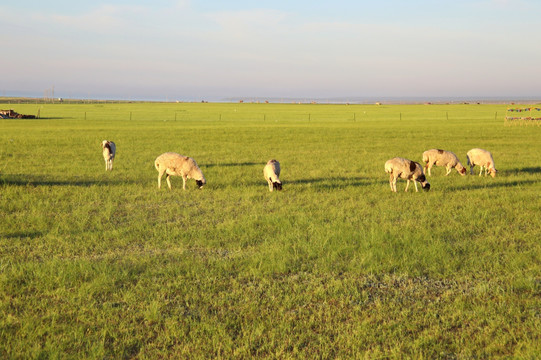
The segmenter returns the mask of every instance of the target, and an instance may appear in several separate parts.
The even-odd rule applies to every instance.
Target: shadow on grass
[[[511,173],[521,173],[536,174],[541,173],[541,167],[522,167],[524,168],[519,168],[506,170],[506,172]]]
[[[388,181],[383,180],[377,181],[367,178],[351,177],[353,178],[341,177],[335,178],[321,178],[299,179],[290,180],[286,178],[281,180],[285,191],[295,186],[296,190],[305,186],[309,189],[338,189],[350,187],[372,186],[373,185],[388,184]],[[249,180],[241,179],[237,182],[233,183],[208,183],[206,186],[213,189],[244,188],[249,187],[259,187],[263,189],[268,189],[268,184],[261,176],[261,179],[251,179]],[[191,185],[188,183],[187,188]]]
[[[479,189],[500,188],[509,188],[513,187],[530,185],[535,184],[541,182],[537,180],[519,180],[507,182],[488,182],[492,180],[487,178],[487,182],[483,184],[467,184],[459,186],[449,187],[448,189],[452,191],[459,190],[474,190]]]
[[[286,184],[313,185],[317,188],[324,188],[333,189],[352,186],[352,187],[367,186],[375,185],[381,183],[386,183],[386,181],[375,181],[372,179],[361,177],[353,177],[349,178],[345,177],[334,177],[332,178],[321,178],[299,179],[283,182],[284,186]]]
[[[203,168],[216,167],[229,167],[244,166],[248,166],[261,165],[263,168],[265,165],[265,163],[251,162],[242,162],[238,163],[230,163],[210,164],[201,164],[200,168],[201,167]]]
[[[48,179],[28,177],[29,176],[21,174],[16,178],[0,178],[0,185],[17,186],[32,186],[36,187],[41,186],[75,186],[79,187],[102,186],[125,184],[133,184],[137,182],[130,180],[94,180],[78,179],[72,180],[68,179],[64,180]]]
[[[17,232],[5,233],[1,234],[0,236],[3,238],[7,239],[26,238],[34,239],[43,235],[41,232],[33,231],[28,232],[20,231],[15,231]]]

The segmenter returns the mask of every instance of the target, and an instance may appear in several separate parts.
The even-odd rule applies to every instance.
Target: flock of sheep
[[[408,189],[410,181],[414,181],[416,191],[418,191],[416,182],[419,182],[424,190],[429,191],[430,185],[427,181],[422,166],[418,163],[408,159],[397,157],[387,161],[385,164],[385,171],[390,174],[390,183],[391,191],[397,192],[396,185],[397,178],[407,179],[406,192]],[[466,168],[462,165],[457,157],[453,152],[439,149],[432,149],[424,152],[422,157],[425,164],[424,169],[431,175],[431,169],[434,165],[446,167],[446,177],[451,171],[454,167],[462,176],[466,175]],[[483,174],[483,168],[485,171],[485,177],[489,172],[492,177],[495,177],[497,172],[492,155],[489,151],[475,147],[467,152],[467,163],[470,167],[470,172],[472,175],[474,166],[478,165],[481,169],[479,176]]]
[[[158,179],[158,188],[161,188],[161,179],[165,173],[169,190],[171,188],[170,176],[181,176],[183,180],[183,189],[186,190],[186,179],[194,179],[200,189],[206,184],[206,180],[201,170],[194,159],[172,152],[167,152],[157,157],[154,163],[155,167],[159,174]],[[422,189],[428,191],[430,187],[422,167],[418,162],[396,156],[385,163],[385,172],[390,174],[390,186],[392,192],[397,192],[396,183],[398,177],[407,180],[406,193],[412,180],[418,193],[417,182],[421,184]],[[446,176],[455,168],[463,177],[466,173],[466,169],[453,152],[439,149],[432,149],[424,152],[422,158],[425,164],[424,169],[430,177],[433,165],[446,167]],[[473,174],[473,168],[477,165],[481,168],[480,177],[485,169],[485,177],[489,172],[492,177],[496,176],[495,164],[491,153],[485,149],[474,148],[467,152],[467,163],[470,167],[470,173]],[[268,182],[269,191],[282,190],[282,184],[279,178],[280,172],[280,163],[273,159],[268,161],[263,170],[264,179]],[[107,140],[102,140],[102,149],[106,171],[112,170],[116,149],[115,143]]]

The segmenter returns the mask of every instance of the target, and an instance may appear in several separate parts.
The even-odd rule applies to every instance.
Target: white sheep
[[[264,177],[268,183],[269,189],[272,193],[273,189],[282,190],[282,184],[279,179],[280,171],[280,163],[276,160],[273,159],[268,161],[263,170]]]
[[[116,146],[114,142],[106,140],[103,140],[101,144],[102,148],[102,152],[105,163],[105,170],[112,170],[113,168],[113,161],[115,157],[116,151]]]
[[[188,157],[172,152],[167,152],[157,157],[154,163],[156,168],[159,173],[158,180],[158,188],[161,188],[161,179],[164,173],[167,174],[166,179],[169,189],[171,188],[170,176],[181,176],[183,180],[183,189],[186,189],[186,179],[192,179],[196,180],[197,185],[201,189],[206,184],[206,180],[201,170],[193,158]]]
[[[426,180],[423,169],[419,163],[404,158],[396,157],[385,162],[385,172],[390,174],[390,186],[392,192],[397,192],[396,185],[397,178],[407,179],[407,185],[405,191],[407,192],[409,186],[410,180],[414,181],[416,192],[418,192],[416,182],[420,182],[423,189],[427,192],[430,188],[430,184]]]
[[[431,174],[431,169],[434,165],[439,166],[445,166],[447,171],[445,176],[449,175],[452,169],[455,168],[462,176],[466,176],[466,169],[461,163],[457,157],[454,153],[449,151],[438,149],[431,149],[423,152],[423,162],[425,162],[425,172],[427,172],[429,177]]]
[[[484,167],[485,171],[485,177],[489,173],[494,178],[497,172],[494,161],[492,155],[489,151],[483,149],[475,148],[467,151],[467,160],[470,167],[470,172],[473,176],[473,169],[475,165],[479,165],[481,169],[479,175],[481,177]]]

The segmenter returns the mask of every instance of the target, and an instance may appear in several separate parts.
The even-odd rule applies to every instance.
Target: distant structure
[[[30,115],[20,114],[11,109],[9,110],[0,110],[0,118],[7,119],[33,119],[37,117],[33,115]]]
[[[521,108],[507,107],[504,123],[504,125],[527,125],[534,124],[538,126],[541,125],[541,107],[528,106],[528,107]]]

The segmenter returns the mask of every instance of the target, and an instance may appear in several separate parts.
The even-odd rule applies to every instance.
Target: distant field
[[[492,358],[499,357],[538,358],[541,349],[541,126],[504,126],[505,105],[355,105],[126,103],[118,104],[0,104],[23,114],[41,114],[37,120],[0,120],[0,358],[164,358]],[[491,150],[499,173],[497,177],[461,176],[455,171],[445,178],[443,168],[432,169],[431,192],[404,192],[405,181],[399,181],[397,194],[391,193],[383,167],[386,160],[399,155],[420,162],[423,150],[441,148],[455,152],[465,166],[467,151],[475,146]],[[154,158],[169,150],[196,158],[208,182],[201,192],[191,180],[183,192],[181,178],[172,178],[173,190],[158,189]],[[261,173],[265,162],[274,157],[282,164],[283,191],[270,193]],[[99,143],[105,138],[117,142],[117,155],[113,171],[106,173]]]

